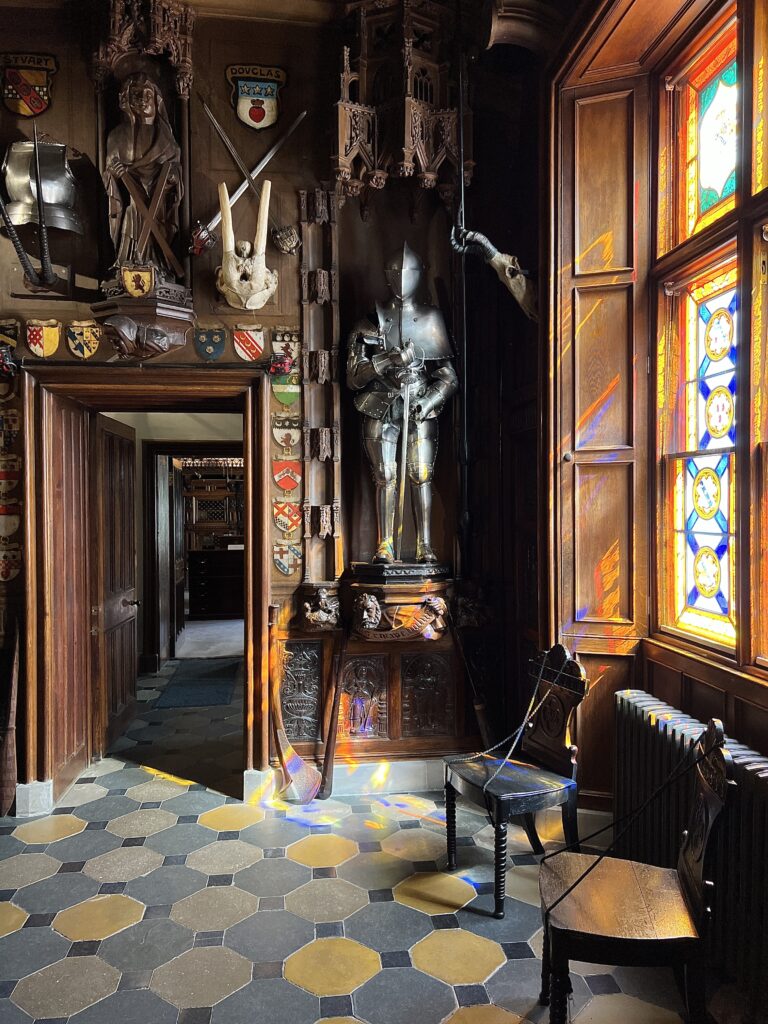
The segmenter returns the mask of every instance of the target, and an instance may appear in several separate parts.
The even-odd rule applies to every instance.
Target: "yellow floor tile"
[[[509,868],[506,873],[506,895],[512,897],[533,906],[540,906],[539,880],[539,864],[515,865]]]
[[[199,823],[215,831],[238,831],[254,824],[261,822],[265,817],[264,813],[260,808],[238,804],[228,804],[203,813],[199,818]]]
[[[523,1019],[516,1014],[499,1007],[486,1004],[484,1005],[463,1007],[458,1010],[447,1020],[446,1024],[524,1024]]]
[[[680,1024],[681,1019],[678,1014],[666,1009],[656,1006],[634,997],[622,994],[612,994],[594,997],[575,1019],[578,1024],[615,1024],[620,1021],[624,1024]]]
[[[110,894],[95,897],[58,913],[53,922],[53,929],[74,941],[89,940],[101,940],[120,931],[141,920],[145,909],[143,905],[132,898],[119,894]]]
[[[2,903],[0,906],[0,937],[7,935],[21,928],[26,920],[28,916],[26,912],[10,903]]]
[[[431,915],[455,913],[477,896],[475,889],[468,883],[456,877],[441,872],[416,874],[397,885],[394,889],[394,898],[398,902]]]
[[[372,950],[352,940],[344,938],[327,938],[316,940],[290,956],[285,963],[284,976],[290,982],[319,996],[329,996],[349,994],[376,974],[381,968],[380,956]]]
[[[288,858],[310,867],[336,867],[358,853],[357,843],[343,837],[332,835],[314,835],[309,836],[290,846],[287,853]]]
[[[463,929],[442,929],[432,933],[414,946],[411,955],[414,966],[428,974],[451,985],[481,984],[507,960],[506,956],[498,943],[474,934]]]
[[[86,822],[71,815],[61,814],[63,815],[54,815],[26,823],[15,828],[13,835],[21,841],[28,844],[47,844],[79,833],[85,828]]]

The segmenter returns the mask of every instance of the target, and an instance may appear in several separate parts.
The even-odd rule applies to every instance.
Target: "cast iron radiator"
[[[713,841],[712,860],[709,876],[714,881],[711,962],[724,979],[734,981],[746,998],[748,1011],[743,1024],[768,1024],[768,758],[728,738],[727,744],[733,758],[736,787],[732,788]],[[641,805],[691,750],[705,725],[641,690],[626,690],[616,693],[616,732],[615,814],[616,820]],[[616,845],[616,855],[665,867],[676,867],[678,845],[687,822],[693,784],[693,772],[686,773],[651,805]]]

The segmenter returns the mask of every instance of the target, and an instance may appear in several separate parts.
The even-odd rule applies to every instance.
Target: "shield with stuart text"
[[[5,107],[14,115],[31,118],[44,113],[51,104],[52,77],[58,71],[58,63],[55,57],[46,54],[24,53],[6,53],[0,55],[0,65],[2,65],[2,94]]]
[[[301,510],[298,504],[290,502],[278,500],[273,500],[273,518],[276,526],[286,535],[293,533],[302,522],[302,515]]]
[[[280,460],[272,459],[272,475],[274,481],[280,489],[286,492],[292,491],[300,485],[302,477],[302,468],[301,463],[297,460]]]
[[[237,324],[233,330],[233,341],[236,354],[245,361],[253,362],[260,358],[264,349],[264,331],[262,325],[255,325]]]
[[[272,435],[277,445],[282,448],[284,453],[288,453],[299,443],[301,436],[300,418],[297,416],[280,415],[276,414],[272,418]]]
[[[27,344],[31,354],[39,358],[48,358],[57,352],[59,346],[61,330],[61,322],[54,320],[29,320],[26,327],[27,339]]]
[[[231,99],[239,120],[248,127],[258,130],[267,128],[276,123],[279,111],[278,100],[279,89],[284,85],[287,77],[284,69],[256,64],[243,64],[227,66],[226,76],[232,90]]]
[[[194,334],[194,342],[196,350],[201,357],[207,361],[215,361],[221,358],[224,352],[226,337],[226,331],[222,328],[206,328],[208,329],[197,328]]]
[[[89,359],[97,352],[101,337],[101,327],[94,321],[73,321],[67,326],[66,335],[67,344],[72,354],[77,358],[85,360]]]
[[[301,551],[296,545],[285,542],[278,542],[273,544],[273,561],[278,570],[285,576],[290,576],[294,574],[301,564],[302,558]]]

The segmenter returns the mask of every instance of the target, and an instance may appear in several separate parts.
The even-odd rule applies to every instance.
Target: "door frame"
[[[155,458],[159,456],[178,457],[244,457],[244,441],[205,440],[195,441],[168,441],[151,439],[142,441],[142,482],[143,492],[142,503],[144,523],[143,584],[142,594],[143,608],[143,647],[140,660],[142,671],[158,671],[160,656],[160,625],[156,614],[159,589],[159,556],[156,525],[158,519]]]
[[[245,770],[269,767],[268,668],[268,612],[270,579],[269,524],[269,378],[259,368],[213,369],[204,366],[172,367],[135,365],[88,367],[32,364],[22,367],[23,423],[26,448],[24,463],[24,566],[26,577],[25,623],[24,754],[20,773],[26,782],[54,780],[54,799],[60,795],[56,786],[51,739],[56,701],[56,665],[45,644],[46,591],[54,569],[45,562],[45,495],[37,468],[44,454],[46,393],[68,399],[93,412],[128,411],[210,411],[243,411],[243,446],[246,517],[245,536]],[[92,678],[89,682],[91,708],[97,707]],[[91,757],[95,739],[91,731]]]

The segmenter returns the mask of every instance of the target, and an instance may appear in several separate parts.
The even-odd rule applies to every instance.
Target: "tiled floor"
[[[7,1024],[298,1024],[365,1022],[372,1024],[509,1024],[547,1021],[547,1010],[538,1006],[541,934],[535,861],[520,830],[511,829],[506,919],[491,918],[492,832],[482,817],[463,805],[459,811],[460,870],[445,874],[444,813],[440,795],[339,799],[307,805],[247,806],[225,792],[232,785],[240,723],[238,707],[155,712],[150,708],[171,669],[142,683],[147,708],[131,727],[121,753],[89,767],[50,817],[29,821],[0,820],[0,1023]],[[573,964],[571,1013],[577,1024],[672,1024],[679,1021],[679,998],[668,973]],[[199,768],[217,775],[207,786],[197,781]]]
[[[242,655],[244,647],[244,621],[240,620],[206,620],[202,621],[188,620],[176,646],[176,656],[181,659],[194,658],[225,657]]]

